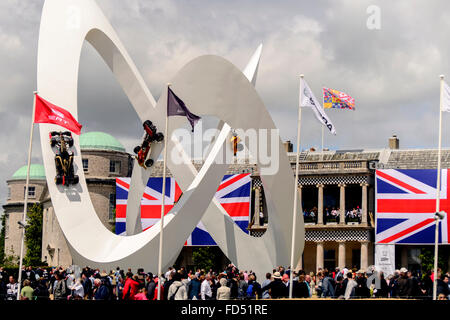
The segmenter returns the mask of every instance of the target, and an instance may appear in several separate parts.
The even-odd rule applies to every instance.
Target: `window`
[[[82,159],[82,163],[84,172],[87,172],[88,171],[89,163],[88,159]]]
[[[116,194],[115,193],[111,193],[109,196],[109,221],[114,221],[115,219]]]
[[[35,196],[35,187],[33,186],[29,186],[28,189],[28,197],[30,198],[34,198]],[[24,185],[24,199],[25,197],[26,185],[25,187]]]
[[[8,199],[12,198],[11,197],[11,187],[8,187]]]
[[[120,173],[121,169],[121,162],[119,161],[110,160],[110,173]]]
[[[331,249],[333,250],[324,250],[324,268],[326,268],[329,270],[334,270],[336,266],[335,254],[335,250]]]

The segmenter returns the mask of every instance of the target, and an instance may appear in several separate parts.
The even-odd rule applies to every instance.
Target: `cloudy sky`
[[[450,76],[450,42],[447,38],[450,22],[446,14],[450,8],[449,1],[337,1],[256,1],[110,0],[97,0],[130,54],[154,96],[158,98],[163,87],[180,68],[195,57],[205,54],[217,54],[243,68],[259,44],[264,44],[256,87],[281,132],[282,139],[295,141],[298,98],[298,75],[302,73],[317,97],[321,97],[321,87],[325,86],[344,91],[356,99],[356,111],[331,110],[327,112],[337,128],[337,136],[325,135],[325,146],[334,149],[385,148],[392,133],[399,135],[401,148],[434,148],[437,144],[438,128],[439,74]],[[36,87],[36,64],[40,17],[44,0],[0,0],[0,191],[0,204],[6,201],[6,182],[17,169],[26,163],[33,91]],[[104,131],[117,137],[130,152],[142,135],[141,125],[126,97],[106,66],[93,49],[87,43],[82,52],[79,83],[79,120],[83,125],[83,131]],[[321,145],[321,128],[310,110],[305,110],[302,130],[302,148]],[[450,115],[444,114],[443,147],[449,147]],[[373,10],[366,11],[371,5],[379,8],[379,29],[368,28],[367,22],[374,22]],[[39,140],[35,139],[33,146],[33,163],[42,163]]]

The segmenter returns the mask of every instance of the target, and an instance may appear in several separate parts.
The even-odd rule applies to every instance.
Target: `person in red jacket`
[[[160,299],[163,300],[164,298],[164,287],[159,284],[159,278],[157,277],[155,277],[154,280],[156,284],[155,290],[153,298],[153,300],[157,300],[158,294],[158,290],[161,290]]]
[[[138,275],[134,275],[130,272],[126,274],[126,279],[123,291],[123,300],[135,300],[135,295],[139,292],[139,288]]]

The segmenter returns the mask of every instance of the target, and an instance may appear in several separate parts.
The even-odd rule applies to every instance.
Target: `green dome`
[[[106,133],[100,132],[88,132],[80,135],[80,146],[82,150],[86,149],[108,150],[125,152],[125,148],[117,139],[110,135]]]
[[[30,179],[40,180],[44,180],[46,179],[44,166],[40,164],[31,164],[30,167]],[[27,166],[25,165],[19,169],[13,174],[12,179],[15,180],[25,180],[27,177]]]

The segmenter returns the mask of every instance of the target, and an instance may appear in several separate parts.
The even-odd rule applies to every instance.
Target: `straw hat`
[[[275,279],[282,279],[282,278],[279,272],[275,272],[272,277]]]

